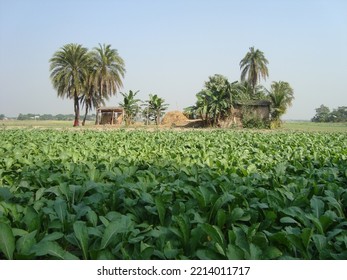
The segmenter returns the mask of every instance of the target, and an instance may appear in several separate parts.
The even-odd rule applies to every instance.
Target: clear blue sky
[[[269,62],[269,78],[263,84],[267,87],[274,81],[288,81],[294,89],[295,100],[284,119],[310,119],[321,104],[334,108],[347,104],[347,0],[341,0],[247,0],[179,0],[173,1],[127,0],[84,0],[0,0],[0,114],[16,116],[20,113],[73,113],[73,101],[58,99],[49,79],[49,58],[66,43],[79,43],[91,49],[101,43],[111,44],[125,60],[127,71],[123,91],[140,90],[139,98],[146,100],[149,93],[154,93],[164,98],[172,110],[194,105],[196,93],[201,90],[208,77],[214,74],[224,74],[231,81],[240,80],[239,63],[251,46],[262,50]],[[116,105],[122,100],[119,96],[109,100],[108,105]]]

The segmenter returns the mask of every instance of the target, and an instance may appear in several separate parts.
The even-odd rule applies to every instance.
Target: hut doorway
[[[123,117],[124,111],[122,107],[101,107],[97,109],[96,116],[96,120],[95,124],[98,125],[103,125],[108,124],[112,125],[117,124],[121,124],[123,120]]]

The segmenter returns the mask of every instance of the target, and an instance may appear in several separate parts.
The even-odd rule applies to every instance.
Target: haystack
[[[167,113],[166,113],[162,120],[162,124],[165,125],[183,125],[187,123],[188,121],[188,119],[182,112],[178,111],[172,111]]]

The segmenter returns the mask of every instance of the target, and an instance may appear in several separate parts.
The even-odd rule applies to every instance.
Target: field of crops
[[[113,131],[15,130],[2,129],[0,133],[0,259],[227,259],[347,259],[347,133],[264,133],[247,131],[187,131],[183,132],[167,131]]]

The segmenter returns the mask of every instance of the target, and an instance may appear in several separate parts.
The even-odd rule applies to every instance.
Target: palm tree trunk
[[[79,104],[79,99],[77,94],[75,90],[74,99],[74,108],[75,116],[74,125],[73,125],[74,127],[79,126],[79,119],[80,115]]]
[[[84,117],[82,122],[82,126],[85,126],[85,123],[89,108],[88,104],[86,104],[86,108]]]

